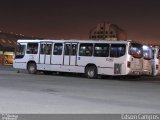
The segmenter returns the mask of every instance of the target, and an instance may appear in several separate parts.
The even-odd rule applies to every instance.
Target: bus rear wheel
[[[36,74],[37,70],[37,68],[36,63],[28,63],[27,69],[30,74]]]
[[[86,68],[86,76],[91,79],[97,78],[97,67],[95,66],[90,66]]]

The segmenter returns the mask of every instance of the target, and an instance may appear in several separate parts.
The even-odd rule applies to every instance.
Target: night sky
[[[160,41],[160,0],[42,0],[44,1],[36,0],[0,0],[0,30],[6,32],[11,32],[16,33],[23,34],[27,36],[33,36],[54,39],[88,39],[89,30],[96,26],[99,23],[105,22],[109,22],[117,25],[126,31],[128,35],[128,39],[153,40]]]

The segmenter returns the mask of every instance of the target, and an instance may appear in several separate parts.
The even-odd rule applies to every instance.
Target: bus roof
[[[42,40],[37,39],[35,40],[29,40],[25,39],[27,40],[21,39],[20,38],[17,42],[23,43],[34,42],[32,43],[39,42],[63,42],[61,43],[65,42],[69,42],[67,43],[71,42],[75,42],[86,43],[123,43],[128,44],[126,43],[131,42],[131,40],[120,40],[116,41],[110,40],[50,40],[48,39],[44,40],[46,39]]]

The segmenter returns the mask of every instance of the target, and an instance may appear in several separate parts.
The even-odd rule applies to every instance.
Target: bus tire
[[[37,70],[37,68],[36,63],[28,63],[27,67],[28,73],[32,74],[36,74]]]
[[[86,69],[86,74],[87,78],[93,79],[97,78],[97,67],[95,66],[88,66]]]

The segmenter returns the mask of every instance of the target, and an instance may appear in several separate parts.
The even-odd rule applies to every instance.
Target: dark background
[[[44,1],[36,0],[0,0],[0,30],[6,32],[10,32],[27,35],[28,36],[34,36],[53,39],[88,39],[89,30],[96,26],[98,23],[105,22],[109,22],[117,25],[126,31],[128,35],[128,39],[150,40],[154,40],[159,41],[160,36],[159,32],[160,28],[160,0],[93,0],[42,0]]]

